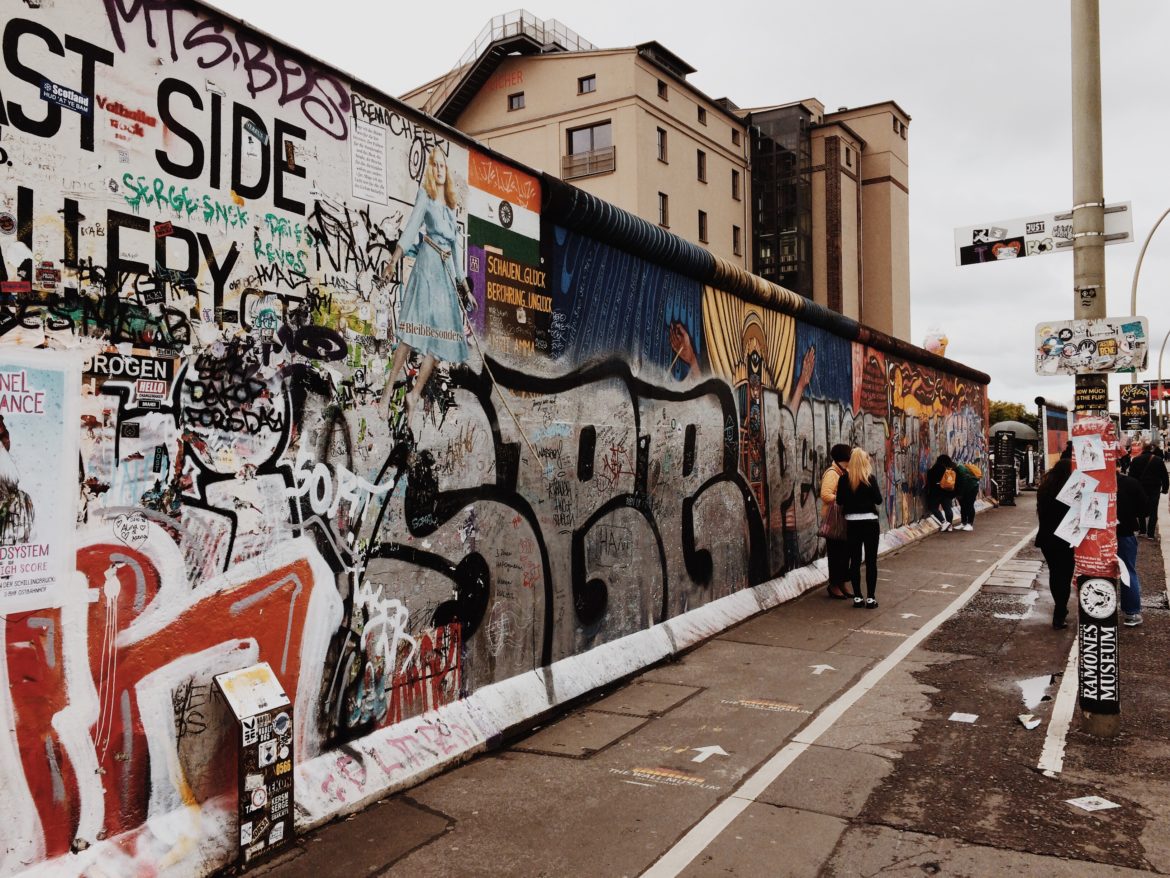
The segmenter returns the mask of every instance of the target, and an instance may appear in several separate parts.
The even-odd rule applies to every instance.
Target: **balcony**
[[[614,172],[616,168],[616,152],[615,147],[611,146],[605,148],[563,156],[561,164],[561,179],[568,180]]]

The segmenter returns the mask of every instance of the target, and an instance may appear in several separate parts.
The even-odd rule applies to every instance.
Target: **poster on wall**
[[[61,605],[69,575],[75,568],[72,537],[76,527],[77,473],[78,452],[75,407],[80,391],[80,365],[73,356],[40,350],[4,349],[0,351],[0,613],[24,611]]]

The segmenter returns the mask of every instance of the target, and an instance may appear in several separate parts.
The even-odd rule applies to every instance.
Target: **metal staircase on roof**
[[[529,55],[558,52],[591,51],[596,47],[554,19],[540,20],[522,8],[491,19],[449,74],[440,81],[423,106],[424,111],[448,124],[454,124],[459,116],[508,55],[515,54]]]

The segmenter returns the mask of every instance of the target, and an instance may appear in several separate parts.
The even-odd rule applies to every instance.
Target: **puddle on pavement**
[[[1016,681],[1017,685],[1021,688],[1025,707],[1028,710],[1032,710],[1045,700],[1052,700],[1046,697],[1046,691],[1054,681],[1054,676],[1050,674],[1044,675]]]
[[[1040,596],[1038,592],[1032,591],[1017,597],[1013,596],[1012,603],[1023,604],[1018,612],[1001,612],[993,614],[995,619],[1012,620],[1018,621],[1028,618],[1031,614],[1033,605],[1037,602]]]

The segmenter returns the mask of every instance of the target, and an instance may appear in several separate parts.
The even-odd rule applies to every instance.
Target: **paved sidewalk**
[[[1024,494],[1016,506],[982,513],[972,533],[937,534],[882,558],[878,610],[859,610],[816,591],[759,616],[568,711],[563,717],[515,742],[298,840],[295,851],[252,872],[281,876],[530,876],[741,875],[1115,875],[1170,872],[1170,695],[1165,684],[1170,628],[1160,545],[1140,541],[1146,625],[1122,631],[1123,735],[1112,741],[1093,740],[1072,726],[1060,771],[1050,778],[1037,769],[1075,630],[1055,631],[1040,556],[1027,537],[1034,526],[1034,495]],[[1065,799],[1096,794],[1122,806],[1092,813],[1073,808]],[[1016,718],[1027,711],[1042,721],[1029,731]],[[954,713],[974,714],[972,724],[952,720]]]

